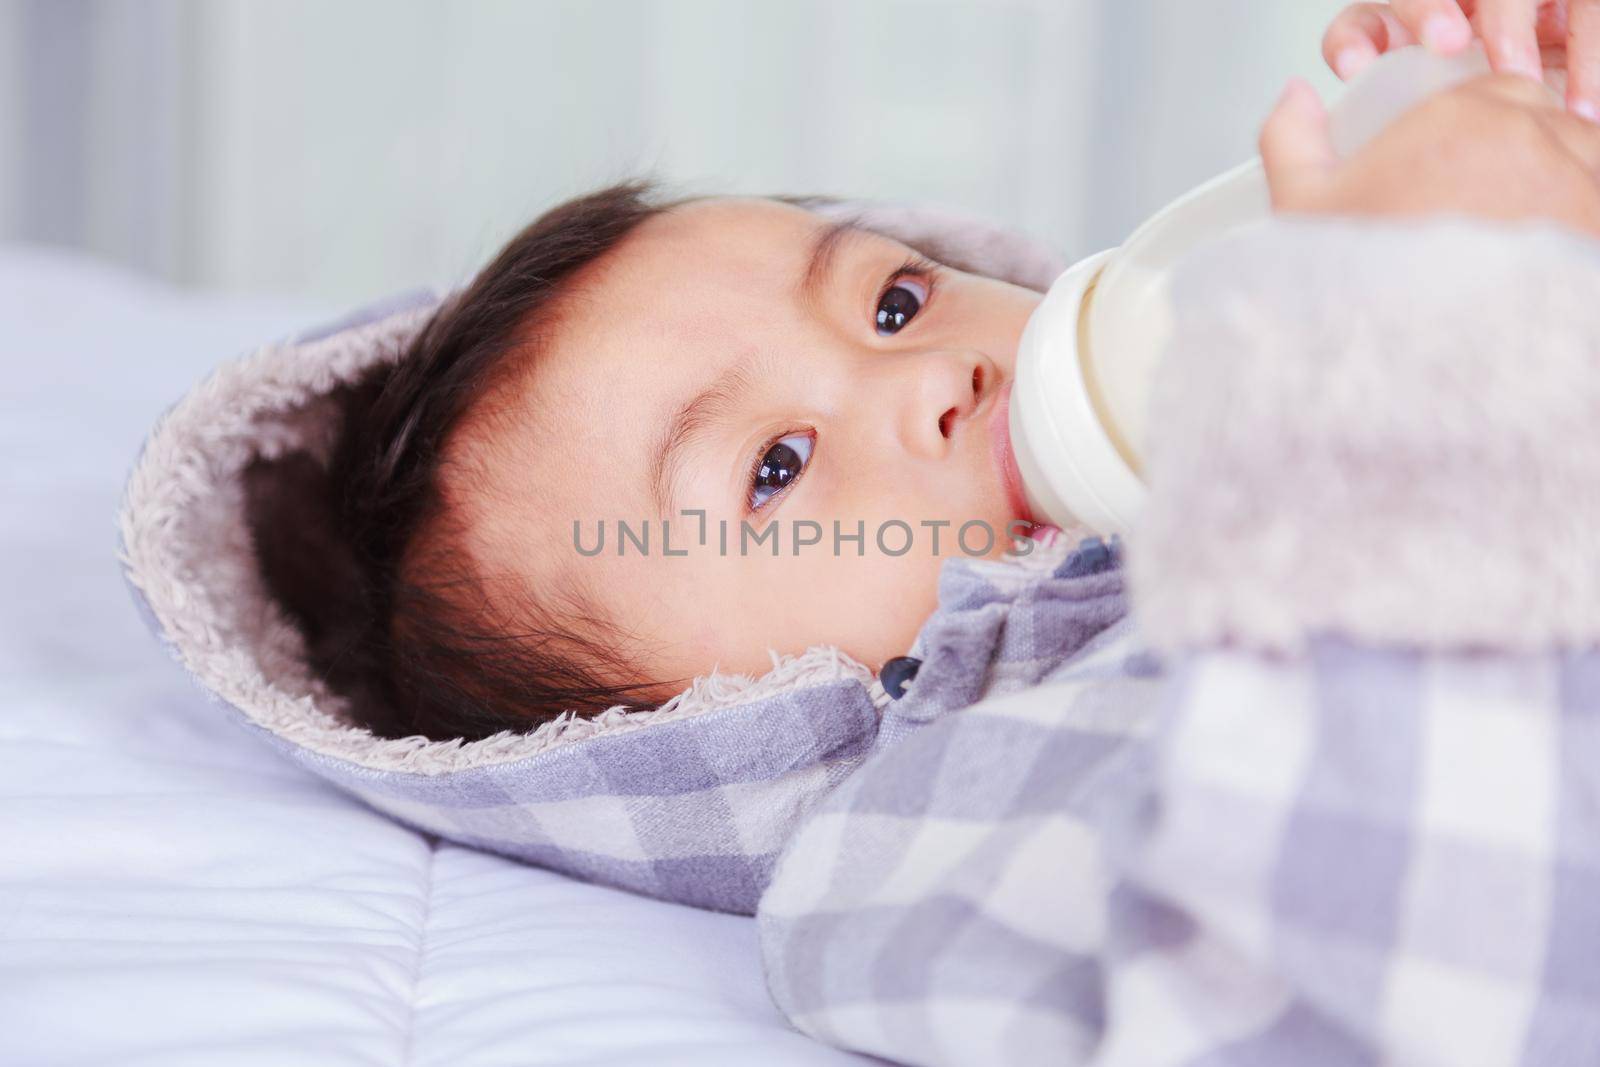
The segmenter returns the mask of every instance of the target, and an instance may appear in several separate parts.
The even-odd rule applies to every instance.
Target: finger
[[[1542,81],[1542,63],[1537,34],[1541,0],[1480,0],[1477,11],[1477,31],[1484,41],[1492,68],[1498,72],[1515,74]]]
[[[1341,79],[1347,81],[1354,77],[1379,56],[1395,49],[1415,44],[1416,38],[1387,3],[1355,3],[1340,13],[1326,31],[1323,41],[1323,57]]]
[[[1472,40],[1473,32],[1471,24],[1459,0],[1394,0],[1393,7],[1395,14],[1417,40],[1434,52],[1449,55],[1457,54],[1466,48]],[[1481,0],[1485,5],[1495,0]]]
[[[1592,122],[1600,123],[1600,0],[1572,0],[1568,14],[1567,66],[1568,70],[1568,104],[1572,112]]]
[[[1538,14],[1536,22],[1536,37],[1540,45],[1564,48],[1568,33],[1568,0],[1538,0]]]
[[[1350,81],[1381,55],[1398,48],[1416,44],[1416,38],[1387,3],[1356,3],[1345,9],[1330,25],[1323,38],[1323,55],[1329,66],[1344,81]]]
[[[1303,79],[1296,78],[1291,80],[1263,127],[1260,140],[1261,154],[1272,194],[1273,207],[1279,210],[1297,210],[1312,206],[1336,168],[1338,160],[1331,140],[1327,112],[1314,89]]]

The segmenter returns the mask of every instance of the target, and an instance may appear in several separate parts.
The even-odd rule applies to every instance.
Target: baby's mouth
[[[992,454],[996,465],[1000,482],[1006,495],[1011,515],[1034,526],[1041,525],[1028,505],[1010,437],[1009,424],[1009,405],[1013,381],[1007,381],[1000,389],[995,401],[989,424]]]

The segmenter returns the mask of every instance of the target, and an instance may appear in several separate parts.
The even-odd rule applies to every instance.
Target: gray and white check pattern
[[[630,732],[601,737],[513,761],[438,776],[372,770],[267,736],[285,755],[394,816],[444,838],[596,882],[701,907],[743,914],[752,913],[780,848],[809,804],[841,782],[864,756],[877,729],[878,716],[867,687],[853,680],[794,689],[776,696]]]
[[[1322,638],[1302,661],[1218,649],[1154,663],[1125,619],[1107,628],[1028,688],[999,692],[968,707],[949,680],[925,667],[906,698],[919,724],[892,734],[888,721],[873,754],[809,816],[786,851],[758,912],[772,994],[799,1029],[832,1043],[911,1064],[1295,1065],[1600,1063],[1600,654],[1507,657],[1406,653]],[[967,613],[993,624],[1005,599],[971,590]],[[1077,552],[1040,589],[1083,592],[1085,580],[1059,577],[1086,558]],[[1014,647],[1029,623],[1002,617],[994,648]],[[957,649],[965,678],[976,648]],[[1117,580],[1116,568],[1087,582]]]
[[[1120,574],[1052,577],[1064,559],[1082,558],[1101,568],[1112,558],[1103,546],[1076,552],[1057,542],[1015,561],[952,558],[941,573],[941,608],[924,625],[914,651],[929,656],[928,682],[916,685],[917,693],[880,714],[870,687],[855,679],[792,687],[777,694],[642,729],[607,735],[522,758],[439,775],[376,770],[307,749],[262,730],[263,736],[289,758],[422,830],[589,880],[702,907],[752,915],[780,851],[810,807],[846,779],[882,736],[889,739],[932,708],[933,680],[948,675],[942,698],[961,701],[1030,684],[1126,611]],[[973,669],[957,650],[963,646],[983,660]],[[1000,659],[990,666],[997,630],[1004,637]]]

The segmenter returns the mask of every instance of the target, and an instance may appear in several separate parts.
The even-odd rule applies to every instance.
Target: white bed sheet
[[[822,1065],[866,1062],[817,1044],[787,1028],[764,991],[753,922],[646,900],[430,840],[383,818],[284,761],[210,704],[155,644],[132,607],[114,561],[113,514],[122,479],[153,417],[219,359],[320,320],[331,310],[270,301],[187,296],[93,262],[55,251],[0,245],[0,715],[0,1064],[349,1064]]]

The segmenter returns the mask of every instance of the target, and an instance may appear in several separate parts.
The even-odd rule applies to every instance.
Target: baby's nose
[[[923,356],[924,364],[917,369],[916,400],[909,413],[908,447],[926,454],[941,455],[945,453],[965,422],[981,407],[986,399],[999,385],[1000,371],[991,359],[977,352],[950,352]]]

